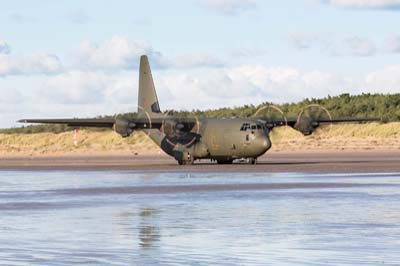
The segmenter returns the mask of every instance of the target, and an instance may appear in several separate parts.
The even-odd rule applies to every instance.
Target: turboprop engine
[[[317,104],[312,104],[302,109],[297,118],[294,128],[299,131],[306,136],[311,135],[315,130],[315,129],[319,127],[321,123],[329,123],[332,121],[332,117],[327,109]]]
[[[184,128],[184,125],[180,123],[179,122],[179,121],[171,119],[167,119],[169,120],[164,120],[162,130],[167,136],[171,138],[181,134],[181,130],[185,129]]]
[[[199,122],[197,118],[194,120],[189,118],[189,122],[184,118],[171,118],[169,119],[165,119],[162,124],[161,130],[167,137],[167,142],[173,146],[179,144],[186,147],[190,146],[199,140]]]
[[[116,119],[116,120],[113,126],[113,130],[119,134],[123,137],[127,137],[131,135],[134,130],[137,124],[129,122],[128,120],[122,119]]]
[[[314,131],[319,125],[319,123],[315,121],[308,117],[303,117],[299,119],[298,119],[294,127],[296,130],[300,131],[303,135],[307,136],[312,134]]]

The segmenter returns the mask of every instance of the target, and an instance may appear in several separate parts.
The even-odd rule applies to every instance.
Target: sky
[[[308,97],[324,97],[329,95],[371,93],[400,93],[400,0],[289,0],[273,1],[251,0],[194,0],[144,1],[64,0],[0,1],[0,128],[19,126],[16,120],[23,118],[50,118],[89,117],[135,111],[137,107],[138,68],[140,55],[148,54],[161,108],[185,110],[240,106],[268,102],[280,103],[298,101]]]

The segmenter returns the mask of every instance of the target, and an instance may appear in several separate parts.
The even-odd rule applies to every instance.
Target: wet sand
[[[343,265],[400,265],[399,247],[400,223],[400,173],[315,174],[305,173],[208,173],[113,171],[0,171],[0,265],[17,265],[21,266],[42,265],[50,266],[71,265],[77,266],[98,265],[278,265],[286,266],[303,265],[309,266],[322,265],[332,266]],[[212,166],[202,166],[205,170]]]
[[[207,160],[196,161],[195,165],[189,166],[178,166],[174,159],[166,155],[110,156],[73,156],[37,157],[6,157],[0,158],[0,169],[15,170],[130,170],[160,172],[299,172],[322,173],[355,173],[378,172],[400,172],[400,150],[398,151],[372,151],[342,152],[338,151],[328,152],[271,152],[259,158],[257,165],[249,165],[244,162],[237,162],[232,165],[218,165]]]

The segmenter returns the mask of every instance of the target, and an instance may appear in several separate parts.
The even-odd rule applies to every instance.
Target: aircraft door
[[[236,137],[235,134],[232,129],[225,129],[223,132],[223,145],[225,149],[225,153],[231,155],[229,156],[233,156],[237,155],[237,151],[238,149],[236,141]]]
[[[221,132],[219,132],[218,128],[211,128],[209,132],[208,137],[209,141],[208,144],[211,154],[215,155],[220,153],[221,148],[222,140]]]

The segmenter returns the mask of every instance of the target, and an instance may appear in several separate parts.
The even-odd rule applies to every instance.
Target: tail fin
[[[138,114],[143,113],[142,114],[147,112],[150,116],[157,116],[157,114],[161,114],[161,112],[158,101],[153,80],[149,63],[148,59],[146,55],[142,55],[140,59],[139,76],[138,102]]]

